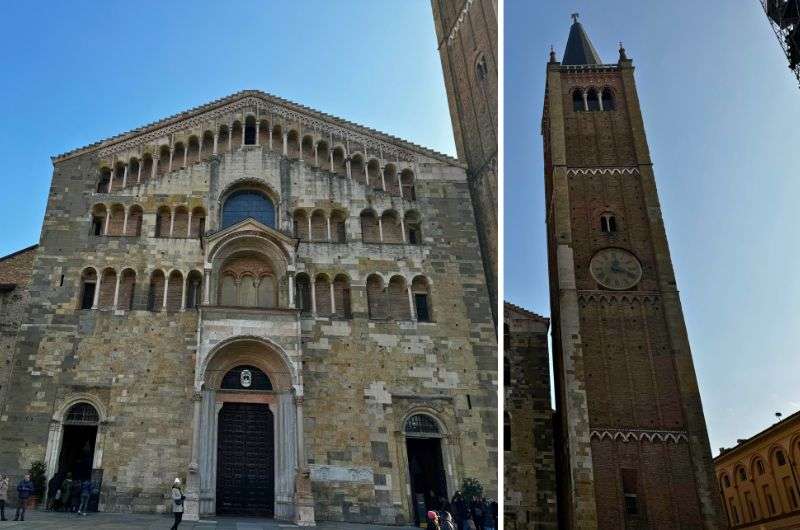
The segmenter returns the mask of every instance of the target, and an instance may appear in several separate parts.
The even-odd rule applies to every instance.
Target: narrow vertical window
[[[614,99],[613,94],[609,88],[605,88],[602,92],[602,107],[604,111],[611,111],[615,110],[615,103]]]
[[[600,228],[603,233],[612,234],[617,231],[617,224],[616,219],[614,214],[610,213],[603,213],[600,217]]]
[[[621,469],[621,473],[625,513],[628,515],[639,515],[638,496],[638,478],[636,470],[632,469]]]
[[[597,91],[592,88],[587,93],[587,99],[588,111],[600,111],[600,106],[599,95]]]

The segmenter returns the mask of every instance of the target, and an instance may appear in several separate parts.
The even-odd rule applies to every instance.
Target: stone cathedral
[[[168,510],[167,492],[174,476],[187,480],[186,519],[209,514],[262,515],[309,525],[316,519],[392,524],[416,521],[420,508],[452,496],[466,477],[479,479],[491,497],[497,493],[497,361],[495,331],[465,164],[443,154],[258,91],[245,91],[53,158],[54,171],[39,246],[0,261],[0,309],[4,318],[0,375],[0,469],[17,478],[35,461],[45,462],[48,479],[68,473],[101,482],[99,510],[154,512]]]
[[[705,422],[663,221],[635,83],[633,64],[621,47],[618,62],[604,65],[576,16],[561,63],[550,52],[542,124],[552,328],[557,415],[555,443],[560,527],[572,529],[710,529],[723,527]]]

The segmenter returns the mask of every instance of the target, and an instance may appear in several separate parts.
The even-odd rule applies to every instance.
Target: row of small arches
[[[141,235],[143,215],[143,208],[137,204],[125,206],[118,203],[108,205],[100,203],[93,206],[92,213],[91,234],[97,236],[123,236],[136,237]],[[157,210],[154,236],[165,238],[201,238],[206,226],[206,213],[204,208],[199,206],[191,209],[183,205],[172,207],[163,204]]]
[[[360,215],[362,242],[371,243],[420,244],[422,240],[421,223],[419,214],[415,210],[408,211],[402,216],[395,210],[386,210],[379,217],[373,209],[365,209]],[[327,241],[344,244],[347,240],[346,226],[347,213],[341,210],[334,210],[328,215],[321,210],[315,210],[310,213],[304,209],[296,209],[293,214],[294,236],[303,241]]]
[[[164,271],[157,269],[150,273],[146,292],[140,292],[141,287],[137,287],[137,272],[131,268],[124,268],[119,272],[111,266],[100,270],[88,266],[81,273],[78,305],[79,309],[122,310],[146,309],[153,312],[195,309],[203,303],[203,274],[196,269],[185,273],[179,270]],[[432,309],[430,299],[430,283],[424,275],[416,275],[410,283],[401,275],[392,275],[387,282],[380,274],[371,273],[366,280],[369,319],[377,320],[415,320],[423,322],[432,321]],[[345,273],[332,274],[318,273],[312,277],[303,271],[295,276],[296,304],[301,313],[344,318],[352,318],[350,279]],[[256,276],[247,274],[241,275],[226,273],[221,276],[218,299],[221,306],[273,308],[278,306],[276,279],[270,274]]]
[[[79,309],[118,310],[144,309],[156,312],[161,311],[179,311],[185,309],[195,309],[201,304],[202,296],[203,274],[196,269],[184,274],[181,270],[173,270],[166,273],[158,268],[151,272],[146,292],[141,292],[137,286],[137,272],[131,268],[123,268],[120,272],[109,266],[99,271],[93,267],[87,267],[82,271],[78,301]]]
[[[574,112],[612,111],[616,110],[616,104],[613,92],[610,88],[606,87],[601,90],[592,87],[587,89],[579,88],[574,89],[572,93],[573,109]]]
[[[101,166],[97,193],[112,193],[179,169],[198,163],[208,162],[213,155],[222,152],[232,152],[246,145],[260,145],[276,150],[280,149],[288,158],[301,160],[314,167],[342,176],[346,176],[374,190],[378,190],[410,200],[416,200],[414,184],[414,172],[409,168],[399,169],[393,162],[382,165],[380,160],[360,152],[348,153],[345,146],[337,145],[332,148],[327,140],[308,134],[303,136],[294,128],[285,133],[283,127],[277,124],[270,128],[267,120],[258,121],[251,115],[245,119],[245,126],[238,120],[231,125],[220,125],[216,132],[207,129],[202,135],[191,135],[185,141],[176,141],[172,147],[163,144],[158,148],[157,157],[147,152],[140,157],[131,157],[127,162],[119,161]]]

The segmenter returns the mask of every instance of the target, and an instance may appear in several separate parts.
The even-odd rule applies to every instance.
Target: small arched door
[[[437,421],[427,414],[414,414],[407,419],[404,428],[406,443],[414,517],[417,524],[426,521],[426,511],[443,509],[448,497],[446,479],[444,468],[441,442],[442,436],[441,430]]]
[[[218,422],[216,508],[217,514],[244,515],[270,517],[274,516],[274,452],[274,425],[273,414],[266,403],[239,401],[225,401],[219,413]],[[221,390],[242,393],[272,391],[272,385],[267,375],[257,367],[243,365],[234,368],[227,372],[222,381]]]
[[[64,477],[69,473],[74,480],[88,480],[92,478],[92,472],[94,453],[99,422],[99,415],[94,406],[85,402],[80,402],[71,406],[66,413],[63,422],[63,435],[58,464],[58,474]]]

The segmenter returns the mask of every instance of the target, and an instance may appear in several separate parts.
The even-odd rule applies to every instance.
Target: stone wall
[[[556,484],[553,439],[554,422],[550,390],[550,370],[548,350],[548,320],[512,304],[504,303],[504,370],[506,375],[505,384],[504,419],[506,427],[506,435],[511,437],[506,442],[504,469],[505,504],[504,511],[505,528],[512,530],[536,530],[556,527]]]
[[[7,256],[0,259],[0,412],[2,410],[13,360],[13,354],[18,333],[29,297],[28,283],[33,267],[37,246],[32,246]]]

